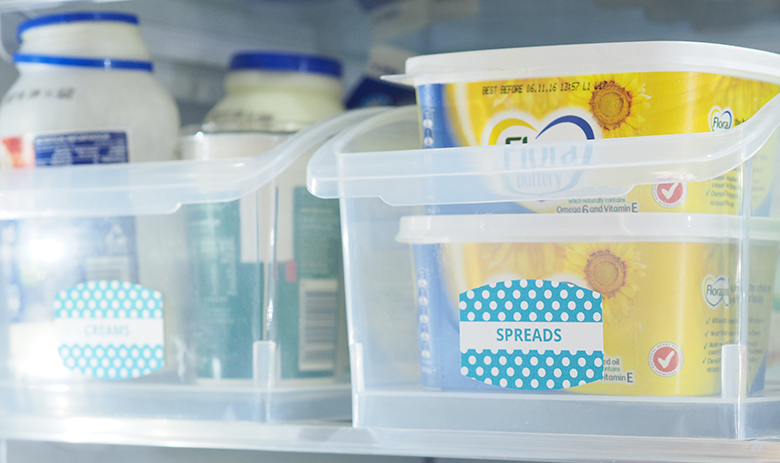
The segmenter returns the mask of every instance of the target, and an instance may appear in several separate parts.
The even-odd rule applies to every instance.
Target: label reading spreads
[[[164,367],[163,301],[161,292],[126,282],[102,280],[86,282],[59,292],[54,301],[56,330],[60,357],[67,368],[81,372],[87,376],[103,379],[116,380],[135,378],[150,374]]]
[[[572,284],[541,280],[513,280],[483,286],[461,293],[459,298],[460,318],[461,374],[478,381],[505,388],[528,390],[545,390],[564,389],[600,380],[603,376],[602,294]]]

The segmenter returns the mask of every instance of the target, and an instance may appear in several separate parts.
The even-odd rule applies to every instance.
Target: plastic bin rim
[[[597,43],[494,49],[425,55],[409,58],[406,63],[405,74],[382,76],[384,80],[404,85],[415,86],[432,83],[473,82],[511,78],[530,78],[636,72],[702,72],[776,83],[780,83],[780,54],[749,48],[713,43],[682,41],[639,41],[630,42]]]
[[[625,213],[584,215],[568,214],[545,214],[530,213],[524,214],[417,215],[401,217],[396,241],[412,244],[463,243],[530,242],[698,242],[711,243],[748,238],[752,241],[780,243],[780,219],[757,217],[747,219],[741,216],[713,214],[659,213]],[[744,236],[746,224],[749,228],[749,237]]]
[[[83,165],[30,169],[9,169],[0,171],[0,219],[10,219],[40,217],[95,217],[173,214],[183,205],[234,201],[256,191],[275,178],[303,154],[313,152],[336,133],[378,112],[375,107],[344,113],[319,122],[291,136],[273,149],[247,157],[241,156],[231,159],[169,161]]]

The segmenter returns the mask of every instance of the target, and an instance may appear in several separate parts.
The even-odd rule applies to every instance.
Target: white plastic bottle
[[[178,110],[171,95],[153,76],[149,53],[140,35],[137,18],[133,15],[110,12],[77,12],[44,16],[26,21],[19,26],[20,47],[14,58],[20,76],[3,98],[0,108],[0,136],[2,140],[2,167],[67,164],[67,159],[53,158],[46,152],[35,153],[33,137],[55,134],[91,133],[95,132],[116,134],[104,147],[111,148],[111,155],[99,156],[94,160],[76,156],[72,158],[72,163],[92,163],[115,162],[121,157],[122,134],[126,137],[127,161],[152,161],[173,159],[179,124]],[[50,138],[42,138],[41,142],[57,143]],[[21,137],[20,142],[6,141],[13,137]]]
[[[192,206],[188,211],[190,254],[199,257],[194,279],[200,282],[193,298],[193,314],[197,344],[198,372],[201,377],[219,378],[252,377],[251,367],[238,368],[238,359],[252,357],[252,340],[273,341],[281,363],[281,378],[330,377],[347,372],[346,340],[342,291],[340,234],[337,202],[318,199],[309,194],[305,185],[308,156],[301,156],[256,195],[242,199],[239,203]],[[214,133],[211,148],[202,143],[183,146],[183,157],[201,159],[258,155],[291,134],[320,120],[342,112],[341,64],[337,61],[317,56],[276,52],[256,51],[233,55],[225,85],[226,95],[207,115],[203,129]],[[219,278],[205,278],[211,275],[227,275],[239,268],[248,273],[250,261],[260,265],[258,274],[277,273],[274,291],[274,314],[264,313],[263,333],[251,333],[239,321],[247,318],[241,297],[250,290],[231,291]],[[219,249],[231,249],[236,255],[227,259],[225,253],[213,255],[213,242],[237,242],[233,245],[221,245]],[[230,229],[231,217],[240,217],[240,234]],[[253,131],[251,136],[226,133]],[[274,261],[278,264],[275,269],[266,265]],[[225,339],[225,332],[233,333],[231,339]],[[256,352],[270,352],[256,346]],[[235,144],[226,143],[232,136]]]
[[[37,167],[167,160],[173,160],[179,125],[178,111],[172,96],[152,75],[152,64],[134,15],[112,12],[76,12],[43,16],[23,22],[18,28],[19,51],[13,56],[20,75],[0,103],[0,168]],[[165,288],[165,335],[178,325],[169,316],[182,299],[171,274],[176,270],[170,257],[161,265],[156,255],[167,245],[158,241],[165,228],[177,227],[175,219],[151,217],[100,218],[18,220],[1,222],[3,284],[10,290],[2,302],[10,316],[9,328],[11,369],[16,377],[61,377],[70,375],[114,379],[144,376],[162,367],[163,361],[134,370],[101,368],[80,369],[74,362],[93,360],[85,355],[71,355],[63,341],[86,344],[91,341],[64,332],[55,309],[58,295],[77,284],[103,280]],[[97,298],[80,301],[85,305],[98,304]],[[167,344],[181,343],[167,338]],[[174,245],[169,255],[177,255]],[[171,356],[166,345],[166,358]]]

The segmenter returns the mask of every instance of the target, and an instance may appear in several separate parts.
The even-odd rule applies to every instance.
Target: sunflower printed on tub
[[[639,283],[644,276],[645,265],[640,261],[641,254],[633,243],[579,243],[569,245],[566,250],[566,270],[572,274],[583,279],[587,287],[603,295],[604,315],[605,323],[609,324],[611,320],[619,321],[630,316],[631,309],[636,293],[640,288]]]
[[[569,105],[584,107],[590,112],[602,129],[603,138],[638,136],[645,121],[643,114],[650,106],[651,97],[646,94],[645,85],[636,74],[618,74],[614,75],[595,76],[587,81],[593,81],[592,90],[570,92]]]
[[[407,61],[406,75],[387,79],[415,85],[420,113],[423,148],[439,148],[512,144],[524,144],[533,167],[553,167],[589,162],[585,159],[568,159],[564,153],[556,157],[542,149],[534,151],[533,144],[729,130],[753,116],[763,105],[780,92],[777,76],[769,75],[755,63],[777,58],[775,54],[721,45],[671,42],[634,42],[489,50],[414,57]],[[639,185],[622,197],[543,201],[525,201],[505,210],[509,212],[572,213],[665,212],[739,214],[742,166],[716,178],[687,184],[674,178],[657,185]],[[773,139],[752,159],[752,214],[768,215],[774,167]],[[524,175],[523,185],[503,186],[544,199],[544,192],[559,192],[568,187],[564,177],[534,171]],[[441,212],[463,213],[456,207],[438,208]]]

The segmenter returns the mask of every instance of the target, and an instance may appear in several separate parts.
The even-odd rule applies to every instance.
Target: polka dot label
[[[165,364],[163,313],[163,295],[159,292],[134,283],[102,280],[86,282],[59,292],[54,300],[55,320],[59,354],[66,367],[91,377],[108,380],[124,380],[145,376],[163,368]]]
[[[569,283],[540,280],[512,280],[471,289],[459,295],[461,375],[496,387],[529,390],[546,390],[563,389],[597,381],[603,378],[603,335],[601,295]],[[482,307],[491,307],[486,312]]]

